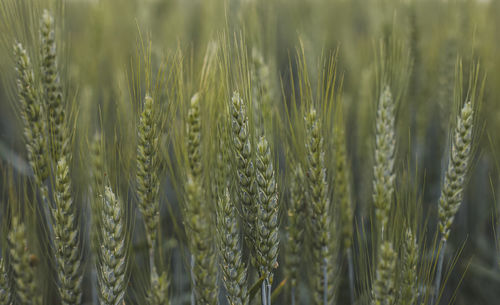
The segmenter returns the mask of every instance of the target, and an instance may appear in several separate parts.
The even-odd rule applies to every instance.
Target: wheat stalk
[[[236,208],[230,197],[229,191],[226,189],[218,201],[217,208],[217,235],[219,254],[221,258],[220,263],[220,267],[222,271],[222,279],[227,292],[227,297],[229,304],[240,305],[244,305],[249,304],[247,293],[247,269],[242,259],[242,253],[239,234],[238,224],[236,216]]]
[[[127,284],[126,275],[127,258],[125,217],[124,212],[124,208],[121,202],[115,195],[110,187],[106,186],[104,190],[103,200],[101,206],[100,222],[101,226],[101,245],[99,253],[98,273],[99,277],[99,299],[101,304],[110,305],[122,304]]]
[[[397,255],[393,248],[392,243],[386,241],[380,244],[380,252],[376,272],[376,276],[372,290],[372,305],[393,305],[395,300],[395,276]]]
[[[395,105],[389,87],[386,86],[381,94],[377,111],[376,124],[376,140],[373,190],[373,198],[379,229],[379,237],[384,241],[384,230],[387,226],[391,204],[394,194],[394,188],[395,176],[394,172],[395,142],[395,132],[394,128],[395,120]]]
[[[35,275],[35,264],[32,263],[32,258],[33,254],[29,251],[28,242],[25,225],[19,221],[18,217],[13,217],[11,230],[8,235],[8,240],[10,257],[10,261],[14,275],[14,285],[15,297],[19,305],[38,305],[42,304],[41,299],[37,285]]]
[[[11,300],[11,291],[8,274],[4,258],[0,258],[0,305],[9,305]]]
[[[310,223],[312,243],[313,267],[312,273],[313,279],[313,292],[315,304],[330,304],[333,300],[333,296],[329,287],[333,283],[329,282],[332,271],[330,257],[330,221],[328,215],[329,207],[330,203],[327,197],[328,187],[326,180],[326,169],[324,163],[323,139],[321,133],[320,123],[315,109],[312,107],[305,117],[306,129],[307,170],[308,186],[310,217]]]
[[[81,256],[80,235],[78,229],[78,223],[74,203],[71,192],[71,184],[69,172],[69,167],[65,156],[63,156],[57,164],[55,181],[54,200],[55,206],[51,209],[54,237],[54,242],[58,284],[59,293],[63,304],[80,304],[82,297],[82,284],[83,274],[81,266]]]
[[[52,161],[57,162],[62,154],[66,154],[67,147],[65,130],[63,125],[65,121],[65,115],[62,91],[58,72],[57,63],[54,19],[46,9],[42,16],[40,33],[41,43],[41,59],[42,85],[44,92],[44,97],[46,105],[48,128],[50,143]]]

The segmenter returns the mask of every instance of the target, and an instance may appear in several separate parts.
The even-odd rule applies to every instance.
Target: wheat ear
[[[0,305],[9,305],[11,300],[11,291],[8,274],[4,259],[2,257],[0,260]]]
[[[376,272],[376,276],[372,290],[372,305],[393,305],[395,300],[395,276],[397,256],[393,248],[392,243],[386,241],[380,244],[380,250]]]
[[[228,189],[227,188],[217,203],[217,236],[220,259],[220,267],[222,271],[222,277],[224,285],[227,291],[227,297],[229,304],[240,305],[245,305],[249,304],[247,293],[247,268],[242,259],[242,252],[240,243],[238,223],[236,216],[236,208],[231,200]]]
[[[63,97],[57,65],[55,30],[54,19],[48,11],[45,9],[42,16],[40,34],[41,42],[41,59],[42,85],[44,92],[44,97],[46,105],[49,137],[51,141],[50,143],[51,155],[53,161],[57,162],[62,154],[65,154],[64,150],[67,150],[67,145],[64,126],[65,118],[65,114],[63,101]]]
[[[439,230],[444,241],[448,240],[451,225],[455,216],[462,201],[464,187],[470,156],[472,149],[472,133],[474,112],[470,101],[465,103],[458,117],[456,127],[453,136],[453,141],[449,161],[439,202]]]
[[[353,236],[353,211],[351,198],[350,177],[350,168],[347,156],[346,146],[345,131],[342,118],[334,128],[334,143],[333,147],[334,151],[334,160],[335,164],[334,177],[334,193],[336,200],[336,205],[339,209],[340,213],[341,237],[343,250],[348,262],[348,270],[349,284],[351,303],[355,303],[354,282],[354,271],[352,250],[351,248]]]
[[[156,239],[159,221],[159,203],[158,199],[159,187],[159,181],[157,173],[158,159],[158,144],[159,132],[155,116],[154,105],[153,99],[147,94],[144,101],[144,108],[141,114],[140,121],[137,129],[138,135],[137,160],[137,189],[139,200],[139,208],[143,216],[146,227],[148,245],[151,250]]]
[[[400,297],[400,304],[405,305],[414,305],[418,297],[417,274],[418,252],[418,246],[416,237],[409,228],[406,232],[405,238],[403,241],[401,280]]]
[[[328,187],[326,180],[326,169],[324,163],[323,139],[321,135],[320,121],[318,120],[316,110],[312,107],[305,117],[306,129],[307,170],[308,186],[308,192],[310,203],[309,207],[310,213],[310,223],[312,243],[313,267],[312,273],[313,279],[313,291],[315,304],[330,304],[333,300],[333,296],[329,287],[333,283],[329,282],[332,271],[330,258],[330,221],[328,215],[329,207],[330,203],[327,197]]]
[[[257,225],[258,233],[257,245],[256,245],[260,276],[265,278],[267,286],[267,305],[271,305],[271,287],[273,280],[273,272],[278,266],[277,258],[279,249],[278,222],[278,203],[277,186],[270,147],[265,137],[261,137],[257,146],[256,171],[257,193],[258,215]]]
[[[101,304],[106,305],[113,305],[122,304],[127,284],[126,277],[127,256],[126,243],[126,234],[124,208],[121,202],[115,195],[110,187],[106,186],[104,190],[103,200],[101,206],[100,222],[101,226],[101,244],[99,256],[98,272],[99,276],[99,299]]]
[[[15,297],[19,305],[39,305],[42,303],[38,288],[37,287],[35,275],[35,267],[31,260],[33,254],[29,252],[27,235],[26,234],[26,228],[24,224],[20,222],[18,218],[14,217],[12,220],[12,228],[8,235],[9,250],[10,256],[10,261],[14,274],[14,285]]]
[[[46,127],[44,117],[44,113],[37,89],[38,87],[36,82],[32,65],[29,57],[26,51],[20,43],[14,44],[14,54],[16,62],[17,80],[17,87],[20,103],[21,114],[24,124],[24,134],[28,155],[29,162],[34,172],[35,180],[41,191],[44,201],[48,199],[48,190],[44,183],[49,175],[49,164],[47,156],[47,152],[48,144],[45,138]]]
[[[306,215],[305,210],[305,189],[304,185],[305,179],[301,166],[297,165],[295,168],[291,182],[290,189],[290,205],[288,210],[288,214],[286,262],[286,273],[289,279],[291,287],[291,304],[295,305],[296,299],[296,289],[299,278],[299,271],[301,260],[301,255],[303,250],[304,234],[305,227],[303,221]]]
[[[217,270],[213,239],[212,228],[210,221],[210,217],[207,213],[206,207],[203,203],[204,199],[202,185],[189,174],[186,185],[186,193],[187,197],[185,207],[185,222],[188,230],[189,242],[189,246],[192,257],[192,268],[193,282],[196,304],[217,304],[217,289],[216,284]]]
[[[395,179],[394,168],[395,146],[395,105],[389,87],[385,87],[380,97],[377,111],[376,122],[376,138],[375,157],[373,189],[374,188],[373,198],[379,229],[379,238],[384,239],[384,230],[387,226],[391,204],[394,194],[394,185]]]
[[[439,255],[438,259],[435,283],[434,300],[433,304],[436,304],[439,292],[446,244],[455,215],[461,205],[469,161],[472,150],[472,131],[473,127],[474,113],[471,101],[467,101],[463,106],[457,119],[457,123],[453,134],[451,152],[448,162],[448,167],[445,175],[444,182],[441,192],[438,209],[439,217],[439,223],[438,227],[441,234],[441,238],[439,246]]]
[[[255,172],[252,153],[252,145],[250,141],[250,136],[248,122],[248,118],[244,101],[240,98],[239,94],[235,91],[230,104],[232,133],[233,151],[235,156],[238,185],[238,199],[241,205],[245,227],[245,232],[247,235],[249,244],[254,245],[256,238],[256,225],[258,209],[255,200],[256,193],[255,176]],[[249,247],[253,250],[253,246]]]
[[[167,272],[163,272],[159,276],[155,266],[153,266],[151,270],[151,287],[148,296],[148,304],[153,305],[169,305],[170,301],[168,297],[168,291],[170,284]]]
[[[213,209],[210,209],[207,203],[209,202],[207,194],[202,187],[203,179],[202,174],[201,141],[200,95],[197,92],[191,99],[188,113],[187,132],[188,137],[187,142],[188,158],[190,170],[186,187],[187,198],[186,209],[187,224],[191,232],[190,240],[192,259],[192,270],[194,274],[194,282],[195,298],[198,304],[217,304],[217,276],[216,251],[215,239],[213,235],[214,225]]]
[[[58,287],[60,296],[63,304],[80,304],[82,299],[82,284],[83,274],[81,266],[81,256],[80,235],[78,229],[78,223],[74,203],[71,192],[71,184],[69,172],[69,167],[65,156],[63,156],[57,164],[55,181],[54,200],[55,204],[51,211],[53,225],[55,254],[58,280]]]

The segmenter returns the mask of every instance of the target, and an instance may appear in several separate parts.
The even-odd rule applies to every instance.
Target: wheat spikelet
[[[42,303],[37,286],[35,276],[35,267],[32,263],[31,257],[34,256],[29,251],[25,225],[19,221],[17,217],[12,218],[12,228],[8,235],[9,250],[10,256],[10,260],[14,275],[14,285],[15,297],[19,305],[39,305]]]
[[[110,305],[122,304],[127,282],[125,277],[126,273],[127,258],[126,241],[125,239],[126,235],[124,209],[121,202],[115,195],[110,187],[106,185],[101,208],[100,220],[101,228],[101,245],[99,255],[98,273],[99,277],[99,299],[101,304]]]
[[[372,293],[373,300],[372,301],[372,305],[393,305],[395,300],[395,292],[394,288],[395,284],[394,277],[395,279],[395,269],[397,256],[393,249],[392,243],[386,241],[380,244],[380,250],[376,272],[376,278],[373,284]]]
[[[328,304],[333,301],[333,296],[329,287],[332,283],[329,281],[332,272],[329,247],[330,241],[330,221],[328,217],[329,205],[329,201],[327,197],[328,187],[326,180],[326,170],[324,162],[323,140],[321,134],[320,123],[315,109],[312,107],[305,117],[306,129],[307,170],[308,186],[308,194],[310,202],[309,208],[310,212],[310,223],[312,243],[313,268],[312,272],[313,282],[313,292],[315,304]]]
[[[403,241],[401,280],[400,285],[401,285],[400,292],[399,302],[403,305],[414,305],[418,295],[417,278],[418,248],[417,239],[410,229],[406,230],[406,235]]]
[[[2,257],[0,260],[0,305],[9,305],[11,300],[11,290],[7,271],[5,263],[5,261]]]
[[[49,137],[51,141],[50,145],[52,161],[57,162],[62,154],[68,149],[66,140],[67,138],[63,125],[65,121],[65,117],[62,91],[58,72],[57,63],[56,48],[54,19],[46,9],[42,16],[40,33],[41,43],[41,59],[42,85],[44,92],[44,97],[46,105]]]
[[[245,231],[249,239],[249,243],[253,245],[256,238],[256,225],[258,209],[255,200],[256,193],[255,176],[255,171],[252,159],[252,145],[250,141],[250,136],[248,122],[248,118],[244,103],[237,92],[235,92],[230,103],[233,150],[235,156],[237,168],[238,192],[238,199],[242,208],[245,225]]]
[[[138,127],[137,166],[137,189],[139,200],[138,204],[146,225],[147,239],[149,247],[151,250],[156,239],[159,221],[159,202],[158,198],[159,188],[159,180],[157,175],[158,157],[158,144],[159,133],[155,115],[153,99],[147,94],[144,103],[144,108],[141,114],[140,121]]]
[[[299,269],[301,261],[301,255],[303,250],[304,226],[303,221],[305,218],[305,190],[304,186],[305,178],[301,166],[296,165],[290,186],[290,206],[288,210],[288,218],[286,252],[286,274],[289,279],[292,291],[291,292],[292,304],[295,304],[295,291],[299,277]]]
[[[217,271],[215,252],[213,248],[213,240],[212,227],[210,222],[211,218],[207,212],[206,206],[203,204],[204,196],[203,190],[200,184],[189,175],[188,176],[186,187],[185,221],[186,226],[188,231],[189,247],[192,257],[192,272],[194,285],[196,304],[217,304],[217,289],[216,285]]]
[[[63,156],[57,164],[55,182],[54,200],[55,206],[51,209],[53,226],[56,264],[58,279],[58,283],[59,293],[63,304],[80,304],[82,297],[82,289],[81,287],[83,276],[81,265],[81,251],[78,228],[78,222],[75,213],[75,208],[71,193],[71,185],[69,173],[69,167],[65,156]]]
[[[395,133],[394,129],[395,119],[395,107],[389,87],[385,87],[380,97],[377,113],[376,122],[376,140],[373,190],[373,198],[379,229],[380,238],[384,239],[384,230],[387,225],[391,205],[394,194],[394,185],[395,179],[394,168],[395,146]]]
[[[236,208],[231,200],[228,189],[227,188],[217,203],[217,235],[219,254],[221,256],[220,265],[222,272],[222,277],[224,285],[227,291],[227,297],[229,304],[240,305],[245,305],[249,303],[247,295],[247,269],[242,259],[242,252],[240,244],[238,225],[236,215]]]
[[[21,114],[24,124],[24,134],[28,155],[29,162],[34,172],[36,183],[40,188],[45,201],[48,196],[48,191],[44,183],[49,174],[49,163],[47,157],[47,143],[45,137],[46,128],[43,108],[40,101],[31,61],[26,51],[20,43],[14,44],[14,54],[16,62],[17,80],[17,87],[20,103]]]
[[[450,155],[439,202],[439,230],[442,236],[442,240],[445,241],[448,239],[450,228],[456,213],[462,201],[464,185],[470,158],[472,142],[472,133],[474,112],[470,101],[464,104],[458,117],[457,122],[453,136],[453,140]]]

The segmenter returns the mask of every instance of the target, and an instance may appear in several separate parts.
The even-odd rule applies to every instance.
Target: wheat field
[[[496,194],[500,187],[500,41],[498,37],[500,1],[447,0],[0,0],[0,305],[90,304],[113,305],[247,304],[384,305],[497,304],[500,297],[500,214]]]

